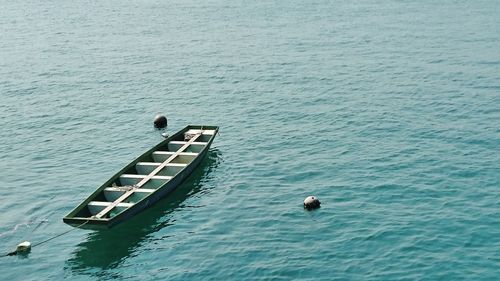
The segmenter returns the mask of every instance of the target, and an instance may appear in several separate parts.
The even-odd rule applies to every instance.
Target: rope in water
[[[38,246],[45,243],[62,236],[74,230],[83,226],[89,222],[89,220],[86,221],[79,225],[74,228],[71,229],[56,235],[45,240],[37,243],[31,246],[31,248]],[[12,256],[18,254],[18,249],[16,249],[16,250],[1,256]]]
[[[83,226],[89,222],[89,219],[81,224],[71,229],[56,235],[45,240],[37,243],[31,246],[31,248],[35,247],[48,242],[52,240],[62,236],[74,230]],[[11,256],[15,255],[19,253],[18,249],[15,250],[4,255],[0,255],[0,257]],[[203,133],[203,126],[201,126],[201,130]],[[218,130],[217,132],[220,136],[220,132]]]

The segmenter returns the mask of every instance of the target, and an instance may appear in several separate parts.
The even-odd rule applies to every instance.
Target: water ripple
[[[109,232],[75,231],[50,244],[34,248],[30,256],[3,258],[0,271],[4,279],[65,279],[273,280],[393,280],[408,279],[495,280],[500,276],[498,212],[500,175],[499,80],[500,67],[498,5],[492,2],[443,1],[438,3],[398,1],[361,2],[296,1],[236,2],[162,1],[121,2],[53,1],[41,2],[0,3],[0,27],[0,98],[1,140],[0,241],[5,253],[24,239],[36,242],[69,229],[60,219],[112,174],[162,139],[151,127],[151,117],[158,113],[168,114],[171,132],[193,123],[220,125],[221,131],[202,167],[173,195],[131,221]],[[303,210],[301,201],[312,193],[321,199],[323,207],[310,213]]]

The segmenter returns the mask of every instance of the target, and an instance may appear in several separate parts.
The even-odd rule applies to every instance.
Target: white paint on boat
[[[121,186],[132,186],[136,185],[147,177],[147,175],[129,174],[122,174],[119,178]],[[144,188],[148,188],[155,189],[162,185],[171,179],[172,179],[172,176],[154,176],[142,187]]]
[[[187,130],[185,134],[198,134],[202,133],[202,135],[209,135],[211,136],[215,134],[215,130],[208,130],[194,129],[191,129]]]
[[[207,144],[206,142],[191,142],[191,144],[184,150],[187,152],[193,152],[198,153],[202,151]],[[182,147],[188,143],[187,141],[170,141],[168,145],[169,152],[170,151],[177,151]]]
[[[109,187],[104,189],[104,195],[106,199],[106,200],[111,202],[116,200],[121,196],[128,190],[121,187]],[[140,188],[133,191],[135,192],[130,196],[130,201],[135,202],[136,202],[147,196],[155,191],[155,189],[152,189]]]
[[[93,215],[96,215],[107,207],[112,204],[112,202],[96,201],[90,201],[87,205],[90,213]],[[134,203],[123,203],[123,202],[116,205],[117,212],[120,212],[134,205]]]
[[[147,175],[154,171],[157,167],[161,165],[161,163],[155,162],[138,162],[136,165],[136,170],[138,174],[143,175]],[[168,163],[164,169],[158,173],[158,175],[169,176],[173,176],[182,169],[188,165],[184,163]]]
[[[198,153],[190,152],[181,152],[183,153],[179,153],[177,157],[173,159],[174,160],[170,163],[183,163],[188,164],[195,159],[198,155]],[[176,152],[170,151],[157,151],[153,152],[152,157],[155,162],[163,162],[174,154]]]

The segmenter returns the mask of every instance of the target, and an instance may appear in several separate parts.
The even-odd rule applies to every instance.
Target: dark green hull
[[[190,125],[166,139],[137,158],[107,181],[71,212],[62,220],[69,225],[87,229],[92,229],[109,228],[119,223],[127,220],[149,207],[173,191],[198,167],[200,163],[206,155],[218,131],[218,126],[200,126]],[[89,202],[103,198],[104,189],[111,186],[118,181],[120,176],[133,170],[137,163],[152,159],[153,152],[165,150],[171,141],[177,141],[183,139],[186,132],[190,130],[202,130],[200,129],[214,131],[213,135],[207,136],[203,135],[206,145],[198,152],[197,156],[165,183],[160,186],[153,192],[126,209],[109,217],[101,218],[93,217],[90,213],[88,206]]]

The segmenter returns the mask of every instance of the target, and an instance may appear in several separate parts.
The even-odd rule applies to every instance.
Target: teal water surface
[[[3,280],[357,280],[499,280],[500,269],[500,1],[220,1],[139,0],[135,1],[16,1],[0,0],[0,201],[0,251],[8,253],[21,241],[40,242],[70,229],[61,218],[122,167],[162,139],[151,127],[154,114],[166,113],[173,132],[189,124],[219,125],[221,132],[200,168],[170,197],[111,231],[76,230],[34,248],[28,256],[0,257],[0,275]],[[303,211],[302,202],[307,195],[318,195],[323,207],[311,212]]]

